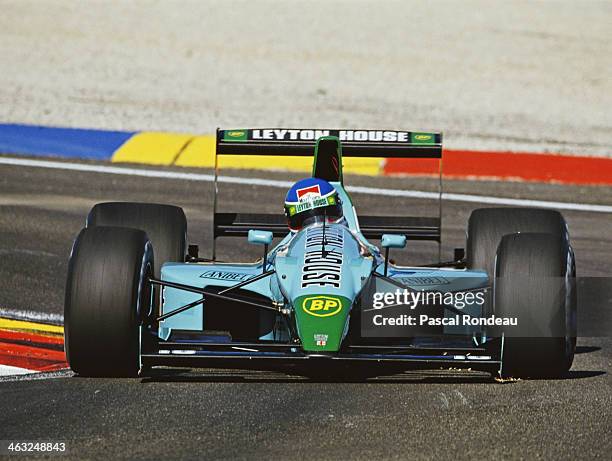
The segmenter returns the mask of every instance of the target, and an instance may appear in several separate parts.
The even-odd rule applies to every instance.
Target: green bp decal
[[[415,132],[411,133],[411,143],[416,144],[434,144],[435,142],[435,135],[432,133],[413,133]]]
[[[318,317],[329,317],[338,314],[342,308],[342,303],[339,298],[332,296],[314,296],[310,297],[307,297],[302,300],[302,309],[308,314]]]
[[[299,334],[304,350],[309,351],[328,351],[333,352],[339,350],[352,302],[344,296],[328,294],[313,294],[300,296],[294,300],[295,315]]]
[[[227,141],[247,141],[247,134],[248,134],[247,130],[226,130],[225,132],[224,130],[224,135],[223,139]]]

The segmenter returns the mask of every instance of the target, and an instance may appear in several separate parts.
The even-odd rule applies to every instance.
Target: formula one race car
[[[286,196],[285,214],[217,213],[215,177],[214,241],[219,237],[243,237],[263,247],[263,257],[255,263],[220,263],[213,259],[200,259],[196,245],[187,245],[187,222],[182,209],[171,205],[132,203],[102,203],[94,206],[74,243],[69,264],[65,304],[65,346],[70,367],[81,376],[135,376],[153,366],[225,367],[273,369],[280,367],[306,374],[358,369],[374,374],[394,368],[470,368],[501,376],[556,376],[565,373],[572,365],[576,338],[576,301],[574,256],[564,218],[557,211],[525,208],[490,208],[473,210],[468,223],[466,249],[456,249],[454,260],[417,267],[398,266],[389,261],[389,248],[403,248],[408,240],[432,240],[440,243],[440,217],[358,216],[343,183],[343,157],[427,158],[442,161],[441,134],[394,131],[250,129],[217,131],[216,155],[249,155],[314,156],[312,176],[295,184]],[[381,240],[382,251],[367,239]],[[275,236],[281,241],[270,249]]]

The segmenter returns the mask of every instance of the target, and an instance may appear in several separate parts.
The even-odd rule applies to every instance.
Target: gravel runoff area
[[[289,126],[397,128],[444,131],[449,148],[555,152],[612,156],[612,1],[493,2],[488,0],[423,2],[419,1],[139,1],[0,0],[0,122],[134,130],[164,130],[210,133],[218,126]]]

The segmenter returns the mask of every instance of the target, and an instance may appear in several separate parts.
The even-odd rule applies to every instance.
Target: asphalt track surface
[[[31,440],[38,439],[66,441],[71,459],[105,458],[274,459],[469,458],[608,458],[612,445],[610,430],[612,426],[612,339],[600,337],[581,338],[573,369],[565,379],[493,383],[485,376],[464,372],[439,371],[424,373],[409,372],[360,382],[316,381],[281,373],[227,370],[159,370],[141,379],[86,379],[72,376],[70,372],[27,378],[13,378],[0,380],[0,440]],[[0,165],[0,307],[54,314],[62,313],[66,266],[71,243],[93,203],[109,200],[132,200],[173,203],[184,207],[189,221],[189,241],[200,244],[205,255],[211,235],[211,183],[160,179]],[[612,215],[605,213],[569,211],[564,213],[570,226],[580,275],[610,276],[609,256],[612,252]],[[448,191],[492,196],[603,204],[612,204],[612,189],[492,182],[447,182]],[[279,212],[284,192],[279,187],[222,185],[222,209]],[[353,197],[360,213],[432,214],[433,201],[357,195]],[[449,202],[444,204],[443,257],[451,254],[454,247],[463,245],[465,224],[474,203]],[[427,180],[347,177],[347,183],[375,187],[433,190],[434,184]],[[220,257],[227,260],[249,260],[259,256],[257,250],[235,240],[220,243]],[[437,255],[435,246],[418,245],[395,255],[402,262],[423,262]],[[232,175],[287,179],[287,174],[242,171]]]

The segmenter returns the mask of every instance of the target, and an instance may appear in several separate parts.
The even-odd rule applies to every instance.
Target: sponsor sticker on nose
[[[321,317],[326,317],[335,315],[340,312],[342,305],[341,301],[337,298],[329,296],[317,296],[313,297],[308,297],[303,300],[302,307],[305,312],[311,315]]]

